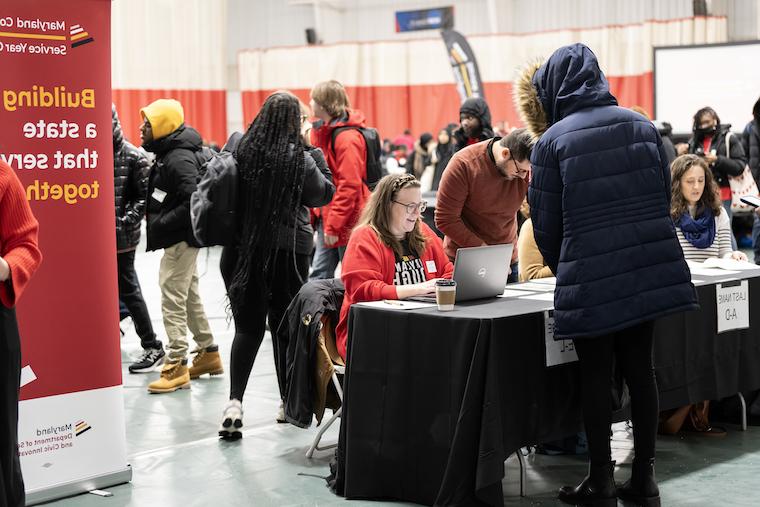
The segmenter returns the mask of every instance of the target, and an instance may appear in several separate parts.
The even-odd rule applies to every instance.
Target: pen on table
[[[390,305],[399,306],[404,306],[402,305],[404,304],[399,301],[394,300],[390,300],[384,299],[383,302]]]

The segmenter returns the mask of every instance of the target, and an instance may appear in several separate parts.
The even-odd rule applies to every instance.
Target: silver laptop
[[[495,297],[503,293],[510,273],[513,244],[502,244],[458,249],[455,257],[453,279],[457,282],[456,299],[457,303],[471,300]],[[419,301],[435,302],[435,296],[419,296],[407,299]]]

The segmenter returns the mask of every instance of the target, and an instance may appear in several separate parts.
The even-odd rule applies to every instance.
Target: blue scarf
[[[678,225],[682,232],[686,240],[696,248],[703,249],[710,247],[715,240],[716,232],[715,215],[708,209],[704,209],[700,215],[693,219],[688,212],[683,213],[680,218]]]

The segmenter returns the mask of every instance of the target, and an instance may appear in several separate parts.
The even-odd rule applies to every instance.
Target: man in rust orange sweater
[[[512,259],[512,271],[509,282],[517,281],[517,225],[516,214],[527,193],[530,162],[531,138],[524,129],[517,129],[504,138],[495,138],[466,147],[455,154],[444,172],[438,192],[435,214],[435,226],[445,234],[444,249],[449,258],[454,259],[458,248],[511,243],[515,246]]]
[[[20,341],[14,308],[23,291],[39,265],[42,257],[38,247],[38,223],[32,213],[22,185],[12,168],[0,160],[0,505],[12,507],[24,506],[25,494],[17,447],[18,409],[21,363]]]

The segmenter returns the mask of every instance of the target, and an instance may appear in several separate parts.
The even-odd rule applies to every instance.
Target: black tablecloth
[[[522,446],[572,434],[582,428],[577,363],[545,368],[543,309],[551,308],[551,303],[520,299],[500,299],[483,303],[458,304],[454,312],[442,313],[434,309],[407,311],[352,306],[349,324],[349,358],[346,378],[340,453],[345,475],[346,498],[393,498],[430,505],[503,505],[502,482],[505,458]],[[655,359],[663,409],[760,387],[760,327],[716,335],[715,285],[697,287],[703,310],[669,317],[657,322]],[[751,315],[760,309],[760,278],[750,280]]]

